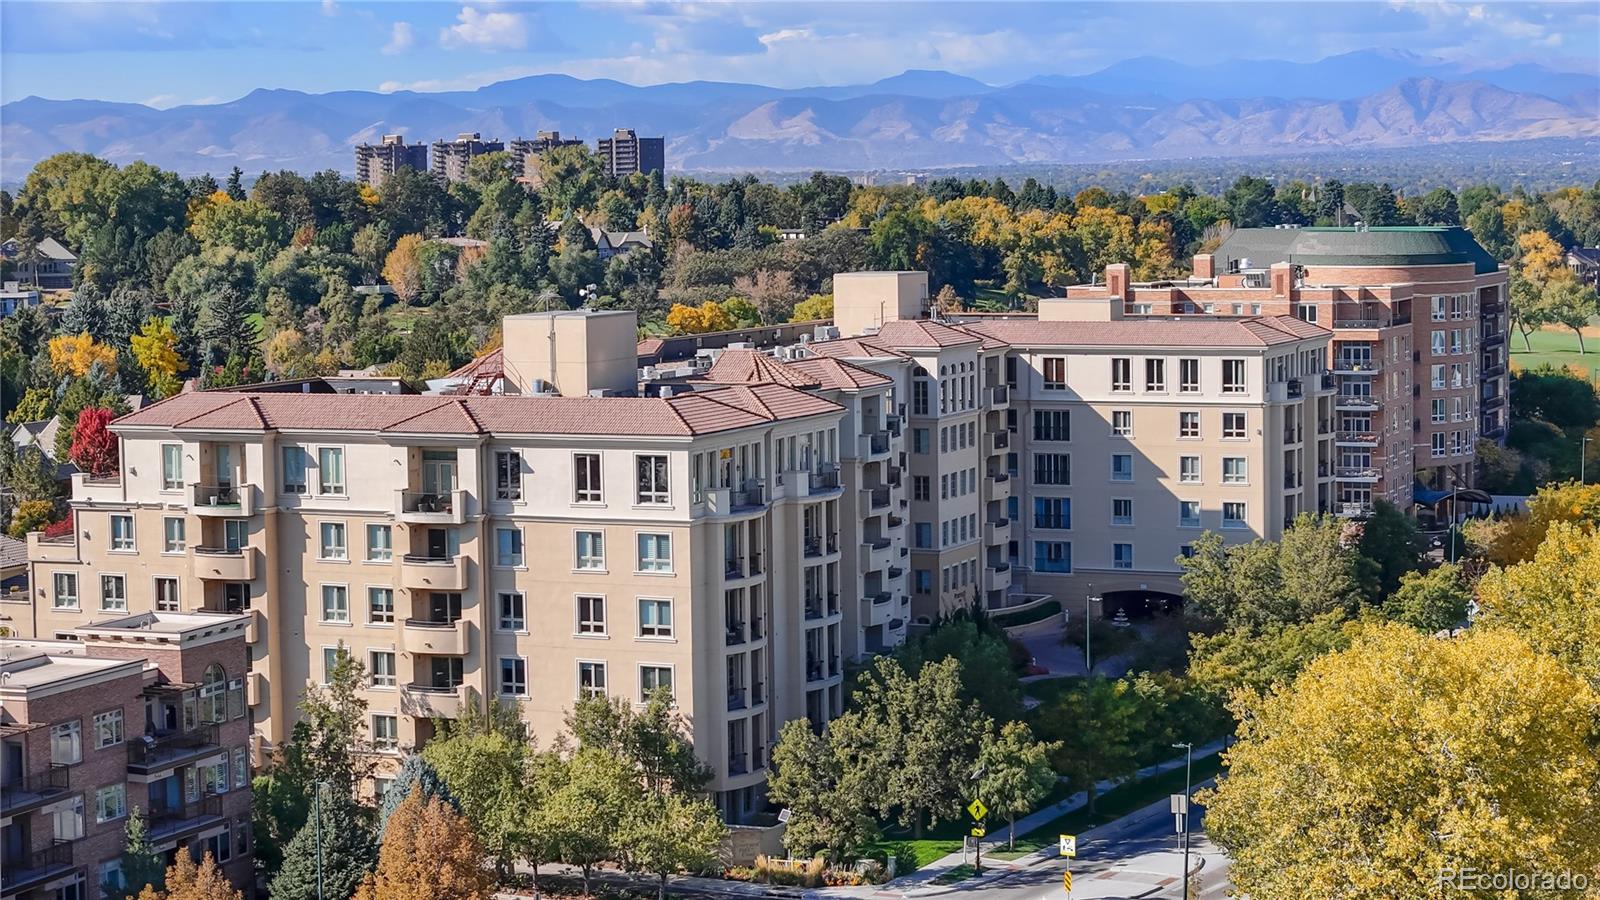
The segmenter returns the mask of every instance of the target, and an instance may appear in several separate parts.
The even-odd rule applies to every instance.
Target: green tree
[[[813,294],[796,304],[791,317],[791,321],[798,322],[831,319],[833,315],[833,295]]]
[[[254,356],[260,338],[259,327],[253,318],[255,311],[254,304],[243,294],[229,287],[222,287],[210,296],[204,306],[200,332],[211,349],[210,354],[213,362],[236,356],[247,359]]]
[[[317,814],[318,804],[312,804],[311,814],[285,848],[282,865],[269,884],[270,900],[348,900],[377,861],[378,848],[367,812],[359,808],[351,797],[338,791],[324,789],[320,804],[320,819]],[[321,870],[320,883],[318,873],[319,861]],[[314,784],[310,790],[320,790]]]
[[[1050,764],[1050,754],[1060,749],[1059,745],[1035,740],[1027,725],[1017,720],[1005,723],[998,735],[986,734],[979,756],[978,764],[980,772],[977,795],[985,804],[1008,821],[1008,846],[1014,849],[1016,818],[1028,813],[1051,792],[1057,781],[1056,773]]]
[[[940,623],[924,634],[908,641],[895,655],[907,673],[915,677],[925,664],[953,658],[961,662],[962,700],[976,703],[981,710],[996,721],[1006,722],[1019,718],[1022,712],[1022,693],[1006,637],[998,628],[980,624],[969,618],[964,617]]]
[[[1411,209],[1413,217],[1418,225],[1434,225],[1457,226],[1461,225],[1461,216],[1456,195],[1446,187],[1437,187],[1408,205]]]
[[[481,728],[475,716],[459,722],[441,737],[428,741],[422,756],[434,767],[449,789],[449,794],[475,832],[484,849],[495,858],[502,875],[508,874],[514,861],[523,800],[524,774],[531,746],[523,735],[509,735],[502,730]]]
[[[1357,551],[1361,559],[1369,563],[1370,575],[1375,591],[1368,597],[1375,600],[1393,594],[1405,574],[1417,570],[1422,564],[1423,543],[1414,519],[1387,501],[1382,499],[1375,501],[1372,514],[1361,524]]]
[[[1454,627],[1466,621],[1468,606],[1472,598],[1472,589],[1461,567],[1453,563],[1445,563],[1427,572],[1415,571],[1406,573],[1397,588],[1383,604],[1383,612],[1389,619],[1406,624],[1426,633],[1433,633]]]
[[[1268,226],[1282,223],[1282,213],[1278,206],[1272,184],[1264,179],[1241,175],[1227,190],[1221,199],[1228,212],[1228,219],[1237,227],[1242,228]]]
[[[419,790],[424,800],[437,796],[459,809],[459,804],[434,766],[422,754],[412,753],[406,756],[384,794],[378,810],[377,838],[381,842],[389,821],[395,810],[409,796],[414,788]]]
[[[700,792],[711,777],[710,771],[695,753],[686,722],[677,711],[669,690],[662,688],[651,693],[642,710],[622,697],[589,697],[577,702],[566,718],[566,728],[580,748],[605,751],[627,761],[639,775],[647,788],[654,791],[670,791],[690,795]]]
[[[580,868],[585,895],[590,892],[590,879],[594,868],[601,863],[621,857],[618,840],[625,821],[644,800],[636,769],[628,760],[606,749],[583,748],[579,750],[567,766],[566,780],[549,799],[549,806],[562,812],[558,840],[560,861]]]
[[[1234,861],[1229,876],[1235,890],[1263,900],[1313,897],[1385,898],[1439,896],[1441,872],[1593,872],[1600,864],[1600,761],[1592,745],[1600,698],[1583,680],[1504,629],[1475,627],[1458,638],[1440,640],[1399,625],[1381,625],[1366,633],[1351,648],[1314,661],[1291,686],[1267,696],[1239,698],[1240,739],[1227,753],[1228,777],[1197,798],[1205,807],[1207,832]],[[1520,896],[1557,896],[1537,890]]]
[[[833,859],[846,859],[876,836],[877,828],[862,794],[846,781],[843,763],[828,736],[818,734],[806,719],[795,719],[783,724],[772,752],[767,794],[773,803],[788,809],[790,813],[783,840],[791,857],[807,856],[820,849],[827,850]]]
[[[163,854],[155,848],[149,838],[147,819],[140,807],[135,806],[130,809],[124,828],[125,840],[121,857],[120,883],[107,882],[101,886],[104,897],[108,900],[119,900],[130,895],[136,895],[148,886],[159,892],[165,889],[166,867]]]
[[[365,698],[365,669],[341,644],[334,656],[335,662],[323,685],[308,685],[301,698],[299,706],[301,719],[307,727],[292,736],[292,740],[301,742],[310,780],[326,784],[334,796],[353,797],[368,780],[373,767],[366,728],[368,704]]]
[[[698,873],[716,867],[727,830],[715,806],[703,798],[688,798],[672,794],[657,794],[629,809],[616,839],[622,851],[622,863],[626,871],[652,873],[658,877],[658,900],[666,900],[668,876],[679,872]]]
[[[600,191],[604,183],[604,176],[599,158],[581,144],[554,148],[540,156],[537,167],[541,193],[545,199],[554,217],[594,208]]]
[[[1138,742],[1146,721],[1140,699],[1126,680],[1113,681],[1096,677],[1077,684],[1040,708],[1037,719],[1039,733],[1056,744],[1050,757],[1054,768],[1068,778],[1069,784],[1085,791],[1088,811],[1095,811],[1099,781],[1129,776],[1138,769]]]
[[[1593,286],[1569,277],[1551,280],[1541,293],[1540,301],[1546,320],[1552,323],[1561,325],[1573,331],[1577,338],[1580,355],[1587,352],[1583,333],[1591,318],[1600,313],[1600,297]]]
[[[1313,659],[1348,646],[1355,627],[1347,622],[1340,612],[1321,615],[1303,623],[1270,624],[1258,629],[1227,629],[1211,635],[1196,633],[1190,636],[1191,650],[1187,675],[1197,691],[1220,703],[1242,688],[1264,693],[1278,685],[1287,685]]]

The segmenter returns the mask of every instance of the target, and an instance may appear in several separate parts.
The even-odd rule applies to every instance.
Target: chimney
[[[1273,297],[1287,299],[1290,294],[1292,283],[1292,265],[1287,262],[1279,262],[1273,264],[1270,269],[1270,285]]]
[[[1193,277],[1200,279],[1212,279],[1216,276],[1215,267],[1215,260],[1213,254],[1196,254],[1193,259]]]
[[[1105,271],[1107,294],[1120,299],[1127,299],[1130,280],[1130,267],[1125,263],[1108,264]]]

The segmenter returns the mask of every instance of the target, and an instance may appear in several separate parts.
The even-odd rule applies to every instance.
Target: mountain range
[[[499,82],[470,91],[410,92],[256,90],[232,102],[158,109],[132,103],[28,97],[0,106],[0,179],[14,184],[41,158],[67,149],[93,153],[119,163],[140,159],[185,173],[276,170],[353,169],[352,145],[395,132],[425,142],[471,131],[507,139],[550,128],[591,141],[618,126],[667,137],[668,168],[687,170],[860,170],[1227,156],[1345,148],[1363,149],[1559,137],[1600,137],[1600,75],[1562,72],[1531,64],[1477,69],[1404,53],[1365,50],[1306,64],[1262,59],[1198,65],[1151,58],[1130,59],[1085,76],[1046,75],[998,86],[948,72],[915,70],[869,84],[785,89],[752,84],[699,81],[641,86],[611,80],[539,75]]]

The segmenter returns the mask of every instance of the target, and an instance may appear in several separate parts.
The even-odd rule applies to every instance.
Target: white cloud
[[[769,33],[760,35],[758,39],[762,44],[770,48],[773,44],[797,40],[808,40],[814,37],[814,33],[808,28],[785,28]]]
[[[321,7],[321,11],[324,16],[335,17],[339,15],[340,9],[336,0],[322,0]]]
[[[440,45],[447,49],[506,50],[523,49],[527,46],[528,34],[526,22],[521,14],[501,11],[481,12],[473,6],[463,6],[458,15],[458,24],[442,28],[439,37]]]
[[[179,104],[179,98],[174,94],[160,94],[139,101],[142,105],[158,109],[166,109]]]
[[[402,21],[392,23],[390,40],[382,48],[381,52],[387,55],[396,55],[410,50],[415,44],[415,30],[409,22]]]

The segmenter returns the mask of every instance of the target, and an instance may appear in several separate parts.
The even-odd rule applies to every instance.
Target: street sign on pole
[[[970,829],[970,833],[972,837],[981,838],[986,836],[986,828],[982,825],[977,825]]]
[[[1173,815],[1184,815],[1188,809],[1188,798],[1186,794],[1179,793],[1170,795],[1170,810]]]
[[[1062,857],[1075,858],[1077,848],[1075,835],[1063,834],[1059,836],[1059,853]]]
[[[981,821],[986,818],[988,808],[978,799],[974,799],[971,804],[967,807],[967,810],[975,820]]]

